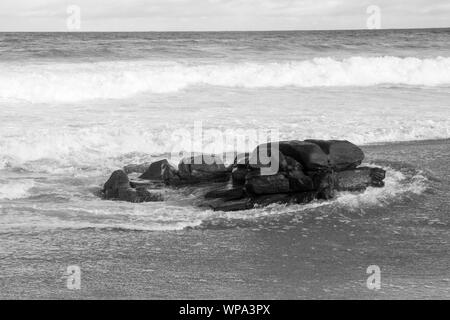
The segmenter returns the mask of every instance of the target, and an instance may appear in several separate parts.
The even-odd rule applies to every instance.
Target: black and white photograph
[[[450,300],[450,1],[444,0],[0,0],[0,300],[166,300],[191,301],[172,311],[180,319],[191,314],[202,318],[243,315],[265,317],[276,313],[270,301],[298,300]],[[238,302],[214,307],[201,300],[232,300]]]

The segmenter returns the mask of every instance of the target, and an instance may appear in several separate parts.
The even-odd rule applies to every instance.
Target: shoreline
[[[422,140],[409,140],[397,141],[375,142],[363,144],[358,144],[358,146],[363,147],[381,146],[392,145],[402,145],[406,146],[413,145],[440,144],[438,143],[446,142],[450,143],[450,137],[448,138],[424,139]]]
[[[450,205],[447,195],[450,190],[450,176],[447,159],[450,155],[450,145],[446,140],[396,144],[364,148],[368,158],[395,163],[402,169],[413,163],[416,170],[431,169],[441,180],[427,182],[427,190],[421,193],[398,193],[376,205],[365,205],[354,208],[338,206],[314,208],[307,212],[293,211],[244,220],[232,214],[220,216],[210,222],[207,227],[169,231],[149,231],[89,228],[77,229],[61,228],[9,233],[0,255],[4,264],[3,273],[5,280],[0,296],[7,298],[18,298],[91,299],[100,298],[123,299],[129,298],[178,299],[226,298],[231,299],[397,299],[450,298],[448,270],[450,259],[447,253],[450,246],[450,218],[446,210]],[[64,274],[67,265],[79,265],[82,271],[82,290],[76,291],[66,289]],[[377,291],[366,289],[366,267],[374,264],[380,266],[382,274],[382,289]]]

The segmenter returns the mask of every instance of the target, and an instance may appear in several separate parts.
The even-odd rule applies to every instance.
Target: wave
[[[70,131],[65,128],[59,128],[40,130],[33,127],[29,130],[23,129],[20,137],[14,136],[8,136],[8,131],[2,134],[0,129],[0,169],[15,170],[26,170],[32,172],[46,172],[54,174],[94,174],[98,171],[107,172],[115,168],[132,163],[153,162],[161,157],[168,158],[176,165],[183,154],[170,154],[171,150],[192,152],[199,151],[192,148],[188,140],[185,145],[178,143],[171,135],[172,131],[157,128],[153,130],[137,125],[131,126],[126,123],[106,128],[97,126]],[[314,121],[311,126],[317,126],[316,132],[308,128],[303,129],[310,132],[310,137],[319,137],[323,139],[340,139],[345,138],[359,145],[366,145],[372,143],[448,138],[450,136],[449,121],[426,121],[422,123],[415,121],[411,121],[400,127],[384,131],[376,130],[368,130],[362,125],[356,128],[354,133],[346,133],[346,126],[342,126],[342,133],[332,133]],[[213,150],[205,149],[204,153],[237,152],[243,152],[248,150],[235,150],[234,140],[223,142],[222,148]],[[307,139],[308,133],[296,128],[286,132],[281,136],[283,140],[296,139]],[[249,151],[257,145],[251,144]],[[205,139],[205,144],[213,142]],[[173,147],[178,146],[179,150]]]
[[[175,193],[178,200],[161,203],[136,204],[124,202],[111,202],[93,199],[87,202],[59,203],[33,203],[32,207],[28,204],[24,206],[8,206],[7,216],[3,218],[0,231],[8,231],[18,228],[30,228],[30,221],[26,217],[18,219],[18,213],[28,212],[28,217],[33,217],[31,227],[41,229],[83,229],[90,228],[112,230],[135,231],[173,231],[187,229],[225,229],[239,227],[259,227],[279,225],[283,228],[293,225],[312,215],[316,219],[333,219],[332,214],[338,210],[342,212],[367,214],[371,211],[378,212],[377,208],[385,208],[396,202],[409,201],[408,197],[412,195],[421,195],[429,186],[429,180],[423,173],[415,170],[411,171],[397,170],[390,167],[384,167],[387,171],[384,188],[369,188],[362,193],[354,192],[341,192],[334,200],[324,201],[315,201],[311,203],[294,205],[278,204],[243,211],[225,212],[213,211],[194,207],[191,202],[179,194],[179,190]],[[338,214],[337,219],[342,218]]]
[[[389,206],[392,202],[401,201],[403,196],[416,195],[420,195],[428,188],[429,180],[423,173],[418,171],[410,172],[402,172],[390,167],[380,166],[373,164],[368,164],[371,166],[380,167],[386,170],[385,186],[381,188],[368,187],[364,192],[339,192],[335,199],[326,201],[316,201],[306,204],[296,204],[292,205],[280,204],[273,204],[266,207],[250,209],[251,210],[218,213],[210,219],[204,220],[202,224],[206,228],[219,225],[223,227],[228,227],[238,220],[251,220],[303,213],[313,212],[314,215],[320,215],[321,211],[324,215],[329,215],[333,208],[340,208],[349,211],[358,211],[363,212],[367,209]]]
[[[22,198],[29,196],[29,190],[34,187],[35,183],[29,180],[27,181],[8,181],[4,182],[0,181],[0,200],[12,200]]]
[[[143,92],[162,93],[175,92],[194,85],[206,85],[230,87],[256,88],[293,86],[297,87],[370,86],[385,84],[423,86],[450,86],[450,57],[440,57],[425,59],[410,57],[403,58],[390,56],[382,57],[353,57],[341,60],[330,58],[315,58],[311,60],[257,63],[251,62],[207,64],[194,64],[165,61],[126,61],[83,63],[68,63],[0,64],[0,98],[25,101],[34,103],[57,102],[74,102],[93,99],[123,99]]]

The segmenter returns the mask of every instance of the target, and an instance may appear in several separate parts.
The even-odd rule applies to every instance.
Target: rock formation
[[[148,183],[136,184],[132,185],[127,175],[124,170],[117,170],[112,173],[112,175],[104,185],[103,191],[103,195],[105,199],[115,199],[124,201],[135,202],[163,201],[162,195],[158,193],[152,193],[147,189]]]
[[[170,187],[185,185],[197,185],[205,191],[199,205],[223,211],[243,210],[275,203],[305,203],[318,199],[332,199],[336,192],[343,191],[361,192],[369,187],[384,187],[385,171],[380,168],[360,166],[364,158],[362,150],[348,141],[334,140],[308,140],[302,141],[293,140],[259,145],[252,153],[237,155],[232,166],[226,167],[218,155],[200,155],[184,158],[180,162],[177,169],[164,159],[148,164],[145,172],[140,165],[126,166],[124,170],[116,170],[104,185],[103,194],[105,199],[114,199],[134,202],[161,201],[162,195],[148,190],[160,187],[162,183]],[[129,181],[126,171],[143,172],[139,178]],[[268,174],[263,170],[276,167],[276,171]]]

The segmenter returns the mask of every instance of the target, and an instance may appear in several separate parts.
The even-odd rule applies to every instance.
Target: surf
[[[433,87],[450,85],[450,57],[423,58],[387,56],[371,57],[354,56],[346,59],[336,59],[332,57],[324,57],[304,60],[253,62],[247,61],[224,63],[202,63],[142,60],[122,61],[107,61],[87,63],[48,62],[38,63],[0,63],[0,99],[22,101],[34,103],[61,102],[76,102],[95,99],[123,99],[145,92],[157,94],[176,92],[196,85],[245,88],[269,88],[292,87],[306,88],[317,87],[363,87],[381,85],[399,85]]]

